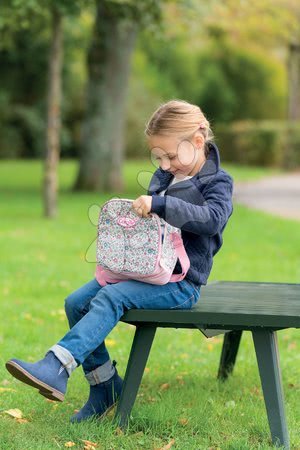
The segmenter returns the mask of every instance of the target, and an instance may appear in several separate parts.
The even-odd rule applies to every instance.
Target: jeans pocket
[[[176,305],[176,306],[169,308],[173,310],[176,309],[191,309],[195,301],[195,296],[194,294],[191,296],[182,303],[180,305]]]

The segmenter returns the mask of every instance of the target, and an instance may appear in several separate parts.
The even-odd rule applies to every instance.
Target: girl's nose
[[[162,170],[169,170],[170,166],[170,162],[166,160],[162,160],[160,166]]]

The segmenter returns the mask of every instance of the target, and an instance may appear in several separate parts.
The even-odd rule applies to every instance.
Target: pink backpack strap
[[[175,233],[171,233],[171,237],[176,252],[182,268],[182,273],[180,274],[173,274],[170,279],[170,282],[175,282],[180,281],[184,279],[190,266],[190,261],[185,250],[182,239],[178,233],[174,232]]]
[[[96,278],[98,282],[102,287],[107,285],[107,283],[117,283],[126,280],[126,278],[122,278],[120,279],[116,278],[116,275],[112,273],[108,270],[103,268],[101,265],[97,265],[95,274],[95,278]]]
[[[105,275],[104,277],[105,272],[100,265],[97,265],[96,270],[95,276],[98,282],[101,286],[106,286],[107,284],[106,280],[105,279]]]

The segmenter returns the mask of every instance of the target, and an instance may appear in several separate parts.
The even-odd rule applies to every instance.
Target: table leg
[[[116,413],[114,419],[122,429],[123,428],[128,425],[130,414],[135,401],[140,384],[147,361],[155,334],[156,330],[156,326],[137,326],[127,366],[121,395],[118,404]]]
[[[290,449],[289,438],[285,414],[284,399],[280,368],[278,345],[276,331],[263,330],[253,330],[252,332],[261,381],[268,418],[272,439],[274,445],[283,446],[287,449]]]
[[[218,378],[222,380],[226,380],[233,370],[238,350],[242,334],[242,331],[238,330],[229,332],[224,335],[222,351],[220,361],[218,373]]]

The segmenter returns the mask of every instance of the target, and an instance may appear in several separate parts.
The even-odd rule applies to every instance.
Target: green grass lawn
[[[32,361],[42,358],[49,347],[59,340],[68,328],[63,309],[65,297],[93,277],[95,267],[92,258],[97,227],[89,219],[88,212],[91,205],[100,205],[113,194],[72,193],[69,188],[76,173],[76,164],[71,161],[61,163],[60,176],[59,215],[54,221],[42,218],[42,205],[40,191],[42,168],[38,161],[1,161],[0,169],[1,225],[0,229],[2,325],[0,329],[0,449],[11,450],[50,449],[65,448],[67,442],[75,443],[74,449],[84,449],[83,439],[98,443],[97,449],[160,449],[169,444],[169,448],[184,450],[214,449],[239,450],[272,448],[252,340],[249,333],[244,333],[233,376],[225,383],[219,382],[216,377],[223,338],[206,339],[195,330],[158,329],[133,411],[129,431],[121,433],[113,427],[110,416],[100,423],[69,424],[69,418],[86,400],[88,389],[80,368],[71,376],[65,403],[51,403],[32,389],[12,378],[5,369],[4,364],[9,358],[16,357]],[[215,260],[209,280],[271,281],[276,282],[300,282],[300,231],[299,222],[283,219],[235,205],[234,212],[224,233],[224,245]],[[278,333],[286,408],[292,448],[300,449],[300,350],[299,331],[285,330]],[[106,340],[112,359],[117,359],[119,374],[124,375],[135,328],[120,322]],[[153,171],[148,163],[127,162],[125,166],[126,192],[115,194],[125,198],[133,198],[144,193],[144,171]],[[274,172],[263,169],[225,166],[236,180],[252,179]],[[24,423],[12,418],[3,411],[17,408],[23,412]]]

